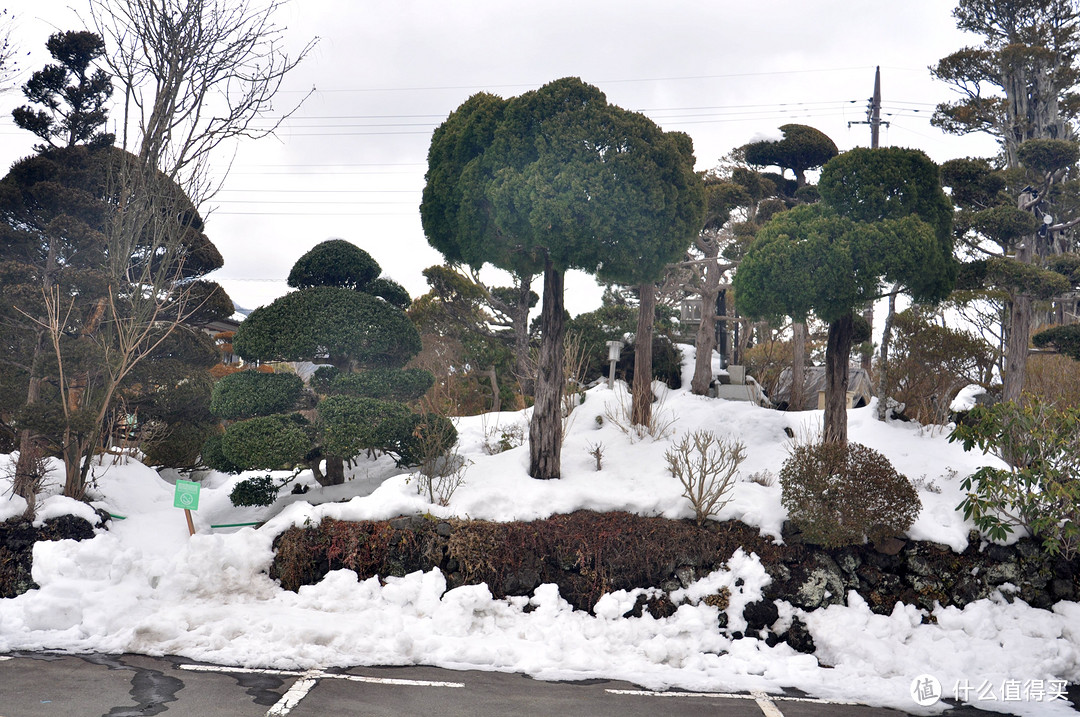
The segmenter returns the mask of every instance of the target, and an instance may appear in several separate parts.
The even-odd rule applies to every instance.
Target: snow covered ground
[[[485,585],[448,589],[439,571],[361,582],[352,571],[334,571],[318,584],[287,593],[266,575],[273,538],[288,527],[332,518],[379,519],[417,513],[502,520],[525,520],[585,508],[681,518],[694,515],[663,457],[673,438],[630,438],[610,418],[625,393],[602,386],[590,390],[572,417],[563,450],[563,480],[538,482],[527,477],[527,446],[489,456],[483,447],[527,420],[527,413],[488,414],[459,420],[460,451],[472,464],[448,507],[433,506],[416,493],[416,481],[386,458],[359,463],[344,486],[320,490],[307,473],[296,480],[314,486],[303,496],[287,492],[270,508],[234,508],[227,497],[240,476],[204,474],[194,537],[189,537],[183,512],[173,507],[174,480],[134,462],[96,467],[95,505],[121,517],[91,540],[36,544],[32,576],[41,588],[0,602],[0,651],[45,650],[172,654],[229,665],[284,668],[413,664],[523,672],[544,679],[613,678],[650,687],[713,691],[801,689],[811,694],[930,714],[941,712],[946,705],[917,706],[911,692],[917,676],[932,675],[947,698],[958,690],[980,709],[1030,715],[1075,715],[1068,702],[1054,698],[1065,682],[1080,683],[1080,603],[1059,603],[1051,612],[999,597],[935,612],[936,624],[924,624],[919,610],[899,604],[889,616],[874,615],[854,592],[848,603],[807,614],[781,603],[781,619],[802,615],[819,649],[814,657],[752,639],[730,640],[717,628],[717,609],[698,601],[723,585],[732,591],[732,616],[758,597],[769,579],[756,556],[739,552],[721,569],[674,597],[687,600],[670,618],[620,618],[639,591],[604,596],[592,615],[571,609],[553,585],[541,586],[531,597],[494,600]],[[670,421],[672,435],[704,428],[743,441],[748,455],[722,519],[740,519],[778,540],[784,517],[778,482],[768,486],[748,480],[753,474],[778,473],[790,441],[784,428],[803,436],[817,428],[822,413],[780,413],[741,403],[698,397],[683,389],[666,393],[660,412]],[[947,443],[945,429],[875,421],[873,407],[849,412],[851,439],[881,451],[917,485],[924,509],[908,535],[964,549],[971,526],[956,511],[963,477],[991,459]],[[53,495],[41,506],[40,519],[72,511],[97,520],[87,506]],[[22,501],[0,480],[0,521],[23,511]],[[210,527],[267,520],[261,529]],[[0,475],[7,475],[12,457],[0,455]],[[589,452],[603,445],[602,471]],[[684,373],[693,370],[691,349],[685,352]]]

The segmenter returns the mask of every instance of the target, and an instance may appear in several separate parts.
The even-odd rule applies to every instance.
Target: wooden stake
[[[189,533],[192,537],[195,533],[195,529],[194,527],[190,509],[184,509],[184,510],[189,530]]]

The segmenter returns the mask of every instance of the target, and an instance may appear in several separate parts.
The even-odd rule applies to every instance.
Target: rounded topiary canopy
[[[401,366],[421,350],[420,335],[403,311],[376,297],[347,289],[325,286],[292,292],[252,312],[240,326],[233,341],[234,351],[246,360],[315,361],[328,362],[344,368],[353,362],[366,367],[385,366]]]
[[[805,181],[804,174],[806,170],[820,167],[838,154],[838,149],[833,141],[821,131],[809,126],[798,124],[787,124],[779,127],[784,139],[755,142],[744,147],[746,161],[752,165],[763,166],[774,166],[791,169],[796,175],[800,187]]]
[[[301,289],[330,286],[362,291],[381,274],[381,267],[366,251],[343,239],[335,239],[321,242],[298,259],[291,269],[287,282],[290,287]]]
[[[243,371],[227,375],[214,385],[209,409],[217,416],[227,420],[271,415],[292,410],[303,388],[303,381],[299,376],[289,373],[264,373],[257,371]]]

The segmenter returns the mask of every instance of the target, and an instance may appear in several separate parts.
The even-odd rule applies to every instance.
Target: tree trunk
[[[344,459],[340,457],[327,455],[326,458],[326,465],[325,482],[319,481],[321,485],[328,486],[344,484]]]
[[[888,302],[888,311],[885,322],[879,356],[878,376],[876,389],[878,398],[877,417],[879,421],[885,421],[887,412],[887,396],[889,388],[888,380],[889,358],[889,351],[891,347],[892,332],[896,314],[896,291],[898,287],[894,287],[894,291],[890,294]]]
[[[1006,349],[1002,401],[1017,401],[1021,398],[1029,346],[1032,305],[1031,297],[1022,295],[1012,297],[1010,309],[1008,333],[1006,339]]]
[[[849,373],[849,359],[852,343],[853,331],[853,318],[850,313],[830,323],[826,355],[825,409],[824,418],[824,442],[847,445],[847,417],[846,410]]]
[[[315,479],[319,485],[324,486],[330,485],[321,470],[321,457],[319,457],[306,463],[308,467],[312,472]]]
[[[492,403],[491,412],[501,412],[501,405],[500,390],[498,385],[496,368],[493,366],[488,369],[487,374],[489,378],[492,392]]]
[[[861,353],[860,360],[860,365],[863,370],[866,371],[868,376],[871,374],[873,353],[872,351],[873,329],[874,306],[872,301],[864,310],[862,315],[867,324],[871,344],[871,348],[865,352]]]
[[[652,418],[652,345],[656,298],[656,287],[651,281],[639,285],[639,312],[635,342],[635,365],[632,395],[631,421],[633,425],[649,426]]]
[[[791,376],[792,380],[788,407],[788,411],[799,411],[804,410],[806,401],[805,392],[806,338],[806,323],[802,321],[797,321],[792,324],[793,336],[793,355]]]
[[[714,318],[716,305],[719,293],[720,274],[717,257],[712,255],[705,269],[706,273],[701,292],[701,321],[697,331],[695,343],[696,349],[695,370],[691,385],[692,394],[706,396],[713,380],[712,355],[716,345],[717,323]]]
[[[545,267],[543,301],[541,316],[541,341],[533,413],[530,425],[530,462],[529,475],[538,479],[558,479],[561,475],[560,460],[562,437],[562,396],[565,382],[563,362],[564,354],[563,340],[565,332],[564,309],[564,274],[556,270],[548,258]]]
[[[515,364],[516,377],[522,392],[527,395],[532,395],[536,377],[532,372],[531,367],[528,325],[529,307],[529,301],[531,292],[532,276],[518,276],[518,298],[511,317],[513,327]]]

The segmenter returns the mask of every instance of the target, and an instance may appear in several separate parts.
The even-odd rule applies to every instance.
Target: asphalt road
[[[246,670],[200,664],[178,657],[156,658],[138,655],[61,655],[38,653],[16,653],[0,657],[0,717],[131,717],[151,715],[178,717],[399,717],[403,715],[427,715],[475,717],[508,717],[541,715],[607,717],[655,717],[659,715],[746,717],[898,717],[904,713],[886,709],[829,703],[802,696],[728,695],[674,692],[652,693],[628,683],[615,681],[546,682],[515,674],[448,670],[429,667],[371,668],[301,672]],[[990,714],[962,708],[951,715]]]

